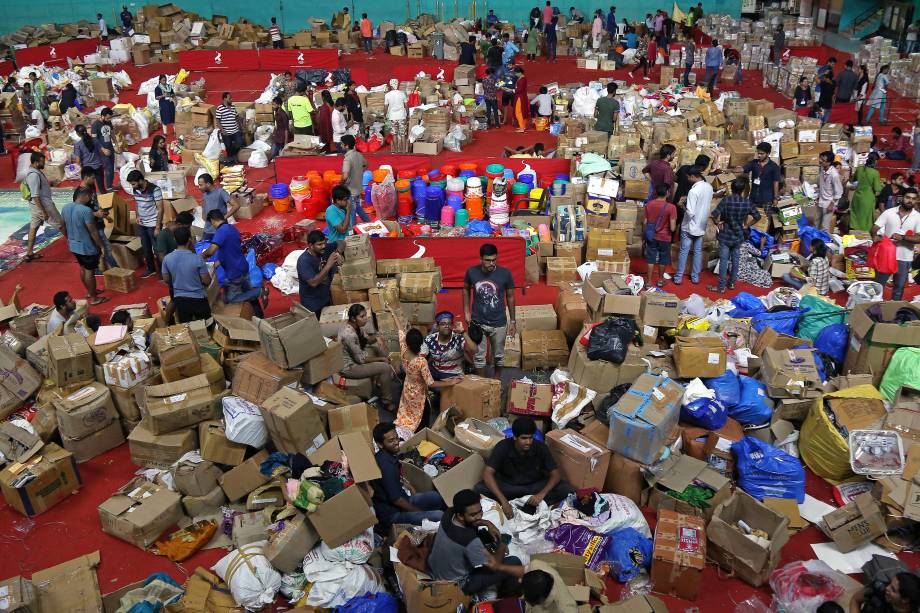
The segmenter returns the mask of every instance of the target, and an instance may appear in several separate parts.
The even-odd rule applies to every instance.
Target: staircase
[[[871,34],[878,30],[881,23],[881,19],[887,3],[883,1],[881,3],[870,7],[865,11],[859,15],[843,29],[838,32],[842,35],[857,38],[862,38]]]

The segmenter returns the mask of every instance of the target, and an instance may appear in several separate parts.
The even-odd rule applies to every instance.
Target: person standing
[[[855,106],[857,113],[857,125],[864,125],[863,119],[866,105],[868,85],[869,84],[868,71],[866,65],[860,65],[858,71],[858,75],[855,94],[856,98]]]
[[[103,164],[103,156],[99,142],[95,140],[87,130],[85,125],[77,125],[75,129],[77,135],[79,139],[75,144],[73,150],[74,156],[78,164],[83,168],[91,168],[95,175],[97,189],[102,193],[106,193],[103,188],[105,184],[105,180]]]
[[[31,79],[30,88],[32,100],[32,107],[40,112],[43,118],[47,118],[48,113],[46,93],[46,84],[44,79],[40,78],[38,73],[32,72],[30,76]]]
[[[520,52],[520,50],[511,38],[509,33],[505,32],[502,37],[503,41],[502,54],[502,65],[506,67],[515,63],[515,55]]]
[[[808,109],[811,108],[812,93],[806,77],[801,77],[795,90],[794,91],[793,101],[794,109],[800,114],[801,114]]]
[[[602,11],[598,9],[595,12],[592,22],[592,27],[591,31],[592,37],[592,48],[595,52],[599,49],[604,31],[604,23]]]
[[[346,186],[350,194],[350,203],[352,207],[351,225],[355,225],[358,216],[365,223],[371,221],[362,204],[362,194],[364,193],[363,182],[364,173],[367,169],[367,160],[356,148],[356,138],[349,134],[344,134],[341,141],[344,154],[342,169],[342,184]]]
[[[352,231],[354,215],[352,209],[352,202],[350,190],[344,185],[341,184],[333,187],[331,194],[332,203],[326,208],[326,234],[330,242],[343,241]]]
[[[486,109],[487,123],[490,128],[498,128],[501,124],[499,113],[498,92],[497,81],[494,68],[490,66],[486,70],[486,74],[483,80],[483,93]]]
[[[92,123],[92,133],[96,141],[99,143],[103,161],[104,175],[103,191],[100,193],[105,193],[113,190],[114,180],[115,151],[113,139],[113,127],[111,121],[114,112],[108,106],[100,111],[100,118]]]
[[[783,27],[777,27],[774,32],[772,50],[772,55],[773,63],[777,65],[781,64],[783,55],[785,48],[785,32]]]
[[[306,83],[298,82],[295,89],[295,95],[288,98],[286,103],[288,112],[290,113],[293,127],[293,131],[295,135],[313,135],[313,124],[312,115],[315,110],[307,93],[307,87]]]
[[[829,121],[832,110],[836,84],[831,73],[824,73],[821,78],[817,104],[822,111],[821,120],[822,126]]]
[[[743,178],[735,178],[731,184],[731,195],[722,199],[713,212],[711,216],[718,228],[719,256],[719,282],[717,287],[710,285],[706,289],[723,294],[726,288],[734,289],[737,279],[740,262],[740,249],[750,225],[747,220],[751,216],[753,224],[760,220],[761,215],[748,199],[742,195],[747,185],[747,180]],[[731,274],[729,278],[728,271],[729,260],[731,264]]]
[[[527,92],[528,84],[522,67],[517,66],[513,69],[516,74],[516,80],[514,90],[514,115],[518,125],[517,133],[524,133],[526,129],[527,123],[531,118],[530,105]]]
[[[203,239],[212,242],[216,229],[209,220],[209,213],[214,210],[220,211],[225,218],[232,218],[240,207],[239,202],[232,198],[223,188],[215,186],[213,177],[207,173],[203,173],[198,177],[197,184],[202,194],[201,214],[205,222],[203,234]]]
[[[335,242],[327,241],[327,237],[319,230],[311,230],[307,237],[307,247],[297,259],[297,272],[299,287],[299,297],[301,305],[311,311],[319,319],[322,309],[331,304],[331,281],[343,260],[341,254],[337,251]]]
[[[269,29],[269,34],[272,48],[277,49],[283,48],[283,37],[280,28],[277,24],[276,17],[271,17],[271,25]]]
[[[360,21],[360,31],[365,52],[370,56],[373,54],[373,42],[374,38],[373,33],[373,26],[371,20],[368,18],[367,13],[362,13],[362,17]]]
[[[618,29],[616,17],[616,6],[610,6],[606,18],[606,29],[612,45],[617,42],[617,35]]]
[[[705,57],[705,82],[707,90],[711,93],[713,92],[718,75],[724,60],[724,54],[723,50],[716,39],[712,39],[711,46],[706,52]]]
[[[169,156],[165,137],[161,134],[154,136],[149,153],[149,166],[151,172],[165,172],[169,170]]]
[[[123,5],[122,10],[120,14],[120,18],[123,26],[123,30],[125,35],[131,35],[133,32],[133,16],[126,5]]]
[[[43,256],[34,253],[34,246],[37,230],[46,223],[55,229],[60,230],[62,225],[62,218],[53,201],[50,185],[47,178],[43,172],[45,165],[45,157],[41,152],[33,151],[30,155],[30,167],[23,182],[28,190],[30,207],[30,221],[25,261],[33,261]]]
[[[81,186],[77,190],[75,200],[64,207],[61,213],[62,220],[61,231],[67,240],[69,248],[80,266],[81,281],[87,291],[87,297],[90,305],[98,305],[109,300],[98,296],[95,277],[95,271],[99,266],[100,256],[103,249],[92,210],[89,205],[92,193],[90,189]]]
[[[389,90],[384,97],[385,115],[391,126],[393,137],[391,148],[392,153],[408,153],[407,107],[408,99],[405,93],[399,89],[399,82],[396,78],[389,80]]]
[[[634,73],[640,69],[643,69],[643,80],[650,80],[648,76],[649,68],[650,40],[649,34],[647,32],[642,35],[637,44],[635,56],[637,62],[633,69],[629,72],[629,77],[633,78]]]
[[[469,36],[467,40],[460,43],[460,47],[458,63],[460,65],[466,65],[475,66],[476,63],[475,58],[475,44],[476,38],[473,36]]]
[[[100,38],[103,40],[108,40],[109,34],[107,24],[102,14],[98,12],[96,16],[98,26],[100,31]]]
[[[233,105],[230,92],[224,92],[222,96],[222,102],[217,108],[215,112],[216,119],[225,148],[227,152],[227,157],[222,163],[225,165],[233,165],[237,164],[237,158],[239,150],[243,147],[243,141],[241,120],[238,113]]]
[[[913,151],[912,152],[912,159],[911,172],[917,172],[920,168],[920,115],[919,113],[915,119],[915,123],[911,135]]]
[[[539,49],[540,36],[542,29],[541,25],[535,24],[528,30],[525,45],[525,50],[528,61],[534,61]]]
[[[819,154],[819,179],[818,183],[819,195],[817,205],[817,226],[828,233],[832,232],[832,220],[838,204],[844,193],[839,173],[834,158],[834,154],[830,151],[824,151]]]
[[[291,141],[290,120],[288,113],[284,110],[282,96],[275,96],[272,101],[273,117],[272,150],[271,152],[272,158],[278,157],[281,153],[286,145]]]
[[[515,336],[516,332],[514,281],[509,269],[497,265],[498,250],[493,243],[485,243],[480,248],[480,265],[471,267],[466,271],[464,279],[464,314],[467,325],[475,323],[483,330],[483,339],[476,354],[474,365],[481,377],[485,374],[487,345],[491,346],[492,359],[496,370],[495,377],[500,378],[504,357],[505,340],[507,336]],[[506,304],[511,317],[510,323],[506,314]]]
[[[858,78],[853,69],[854,64],[852,60],[847,60],[845,64],[844,70],[839,73],[836,80],[836,102],[841,103],[849,103],[853,98],[856,89]]]
[[[101,267],[95,271],[97,275],[102,274],[107,267],[116,267],[117,263],[113,255],[110,242],[105,233],[105,220],[109,218],[109,214],[108,210],[102,210],[98,202],[96,180],[96,174],[94,170],[90,168],[81,168],[81,181],[80,186],[76,189],[84,188],[88,189],[91,195],[88,205],[92,211],[94,216],[99,237],[102,244]],[[75,190],[73,196],[73,201],[77,201],[78,192]]]
[[[136,205],[137,215],[137,229],[142,242],[146,267],[146,271],[141,277],[142,279],[157,274],[157,260],[154,253],[154,247],[157,236],[162,228],[164,207],[162,191],[158,186],[148,181],[139,170],[132,170],[127,177],[128,182],[131,186]]]
[[[557,57],[556,53],[557,47],[557,28],[558,20],[554,15],[549,23],[544,25],[544,34],[546,46],[546,53],[547,61],[555,61]]]
[[[833,80],[834,74],[834,70],[836,66],[837,62],[837,58],[831,55],[828,59],[826,64],[818,68],[818,69],[816,74],[819,80],[824,74],[829,74]]]
[[[864,166],[858,167],[853,174],[852,181],[858,185],[851,199],[849,224],[851,230],[870,231],[873,223],[873,217],[878,195],[882,189],[882,185],[879,172],[876,167],[878,155],[873,152],[868,155]]]
[[[912,265],[915,247],[920,241],[920,213],[915,208],[920,200],[916,189],[908,188],[905,192],[899,207],[889,209],[881,213],[872,227],[871,234],[874,242],[880,241],[882,237],[887,237],[896,243],[896,256],[898,267],[897,271],[894,275],[894,287],[891,299],[896,302],[902,299],[904,290]],[[884,288],[892,274],[876,272],[875,280]]]
[[[230,304],[248,302],[252,305],[254,316],[264,318],[263,306],[268,306],[268,287],[252,287],[248,261],[243,254],[240,233],[233,225],[229,224],[223,213],[218,209],[213,209],[207,215],[207,219],[215,229],[211,245],[206,248],[202,254],[204,258],[209,258],[216,253],[224,272],[224,302]],[[258,301],[261,296],[262,302]]]
[[[879,69],[872,92],[867,101],[867,105],[869,110],[866,119],[866,124],[871,123],[871,118],[875,111],[879,110],[879,121],[881,125],[886,125],[885,112],[887,97],[887,92],[890,78],[888,74],[891,66],[886,64]]]
[[[544,27],[551,24],[553,19],[553,11],[550,0],[547,0],[543,9],[542,10],[542,20]]]
[[[502,66],[502,47],[496,38],[491,40],[491,45],[485,53],[486,62],[488,66],[492,68],[497,72]]]
[[[331,116],[332,140],[334,152],[339,153],[345,153],[341,143],[343,136],[344,136],[348,126],[346,118],[346,110],[345,99],[341,97],[336,100]]]
[[[166,74],[160,74],[154,93],[155,99],[157,100],[160,114],[160,121],[163,126],[164,135],[168,135],[170,125],[174,125],[176,109],[175,102],[175,96],[173,86],[169,84]]]
[[[331,94],[328,90],[322,90],[320,95],[322,103],[317,112],[316,134],[320,139],[323,145],[323,151],[329,153],[335,150],[333,139],[332,115],[334,108],[334,103]]]
[[[620,110],[620,105],[616,98],[617,84],[611,81],[606,86],[607,95],[600,98],[596,102],[594,115],[596,119],[595,130],[608,133],[608,136],[612,134],[617,124]]]
[[[211,284],[211,277],[204,259],[191,248],[191,234],[188,227],[180,226],[175,231],[176,249],[165,256],[162,262],[162,279],[170,287],[172,300],[180,324],[200,320],[207,320],[212,316],[206,288]]]
[[[682,80],[684,87],[689,87],[689,78],[692,71],[695,60],[696,50],[696,46],[691,35],[685,38],[683,45],[683,51],[684,73]]]
[[[763,141],[757,145],[755,152],[756,158],[750,161],[739,170],[750,175],[751,185],[750,198],[754,205],[768,211],[775,205],[779,191],[779,185],[781,178],[781,168],[769,157],[772,150],[771,144]]]
[[[702,171],[695,166],[688,174],[690,180],[693,184],[686,198],[685,212],[681,228],[681,239],[678,264],[673,283],[678,286],[682,283],[689,254],[692,249],[693,257],[690,278],[692,284],[697,284],[702,267],[702,241],[705,234],[713,193],[713,187],[702,178]]]
[[[177,248],[177,243],[174,232],[180,227],[191,228],[194,222],[194,216],[189,211],[184,211],[176,215],[175,219],[166,223],[157,236],[155,249],[160,262],[167,255]],[[165,319],[171,321],[170,316]]]
[[[659,288],[665,286],[665,268],[671,264],[671,245],[677,225],[677,210],[674,204],[667,201],[668,194],[671,190],[666,184],[660,184],[657,188],[655,193],[656,197],[645,206],[646,242],[647,279],[649,284],[653,283],[655,265],[658,267],[658,280],[656,284]]]
[[[670,144],[665,144],[660,147],[658,159],[650,161],[642,170],[643,174],[649,182],[650,186],[648,198],[650,200],[652,196],[656,194],[658,186],[664,186],[668,188],[668,196],[673,195],[674,187],[674,175],[671,163],[676,153],[676,148]]]

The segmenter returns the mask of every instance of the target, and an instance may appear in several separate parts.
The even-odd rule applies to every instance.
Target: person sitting
[[[900,161],[905,161],[909,159],[913,149],[909,136],[903,134],[902,128],[897,127],[892,127],[892,135],[891,148],[881,154],[888,159]]]
[[[517,597],[520,593],[520,580],[525,571],[519,559],[506,555],[507,548],[498,529],[489,520],[484,520],[480,496],[476,492],[467,489],[457,492],[452,501],[452,508],[444,514],[434,539],[428,562],[434,580],[455,581],[464,593],[469,595],[478,594],[484,600],[499,597]]]
[[[527,604],[527,613],[577,613],[577,603],[561,577],[552,565],[542,560],[534,560],[528,566],[528,570],[524,575],[521,582],[523,598]]]
[[[910,572],[897,572],[887,584],[879,578],[853,596],[850,606],[850,612],[873,613],[912,613],[920,610],[920,577]]]
[[[379,523],[386,527],[395,524],[421,525],[423,521],[441,522],[445,505],[441,495],[436,491],[423,492],[411,495],[407,494],[403,486],[400,461],[398,455],[399,447],[401,442],[396,432],[396,425],[392,422],[380,422],[373,428],[373,438],[380,450],[374,455],[382,477],[371,482],[373,507]]]
[[[59,334],[72,334],[75,330],[75,325],[80,317],[76,302],[68,292],[64,291],[59,291],[53,295],[53,302],[54,308],[49,317],[47,324],[46,332],[48,335]]]
[[[134,324],[132,316],[127,310],[122,309],[120,310],[116,310],[111,316],[110,321],[112,325],[122,325],[126,326],[128,334],[132,332],[134,328]]]
[[[807,276],[800,273],[798,277],[791,272],[784,273],[783,280],[789,286],[800,289],[807,283],[814,286],[818,294],[827,295],[829,291],[830,268],[827,256],[827,247],[821,238],[816,238],[810,244],[811,252],[807,259],[802,261],[802,265],[807,272]]]
[[[393,382],[394,372],[387,357],[383,356],[379,340],[376,336],[369,338],[363,330],[369,319],[369,313],[364,305],[357,303],[351,305],[347,312],[347,321],[341,326],[337,336],[343,351],[343,367],[340,372],[347,379],[357,379],[372,378],[381,400],[384,410],[394,413],[394,403]]]
[[[528,496],[526,503],[536,508],[544,499],[550,507],[565,499],[575,489],[563,478],[545,443],[534,440],[536,425],[532,417],[524,416],[516,419],[512,424],[512,438],[500,441],[493,449],[483,472],[483,479],[476,487],[476,491],[499,502],[506,517],[510,519],[514,513],[509,500]]]

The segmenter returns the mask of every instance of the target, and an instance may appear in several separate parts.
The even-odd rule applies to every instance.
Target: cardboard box
[[[424,272],[433,272],[438,269],[434,258],[430,257],[423,257],[419,258],[385,259],[376,260],[377,274],[383,276],[395,275],[401,273]]]
[[[10,613],[40,613],[39,605],[35,588],[32,582],[20,576],[16,576],[0,581],[0,610]]]
[[[232,541],[234,547],[239,548],[261,541],[265,541],[267,537],[267,528],[271,524],[271,520],[268,514],[263,512],[251,512],[234,516],[233,520]]]
[[[50,336],[48,340],[49,362],[50,369],[49,376],[58,387],[62,387],[82,382],[94,380],[93,355],[90,348],[82,334],[75,333],[61,336]]]
[[[551,369],[567,363],[569,356],[568,342],[562,330],[537,330],[521,332],[522,370],[531,370],[539,368]]]
[[[288,387],[283,387],[265,400],[260,407],[266,427],[277,450],[289,453],[301,453],[307,456],[324,444],[327,440],[325,435],[326,429],[318,411],[308,395]]]
[[[238,317],[214,316],[215,324],[212,336],[214,341],[225,350],[245,352],[258,350],[262,344],[256,324],[251,321]]]
[[[522,332],[530,330],[553,330],[557,329],[557,315],[552,305],[545,304],[541,305],[526,305],[518,306],[515,313],[518,332]]]
[[[598,613],[667,613],[668,609],[667,605],[657,597],[647,595],[643,596],[638,596],[612,604],[605,605],[598,608]]]
[[[205,496],[219,485],[219,479],[223,472],[211,462],[207,460],[196,461],[185,460],[170,468],[170,470],[176,490],[184,496]]]
[[[644,325],[659,327],[673,327],[677,326],[679,314],[679,305],[680,301],[675,295],[657,292],[648,292],[642,295],[643,300],[640,314],[640,318]]]
[[[163,434],[191,426],[214,417],[214,409],[212,405],[213,394],[206,376],[201,374],[196,376],[171,383],[149,386],[145,390],[145,424],[155,435]]]
[[[151,345],[154,355],[159,359],[161,375],[165,382],[175,382],[202,374],[198,343],[196,338],[187,325],[176,325],[155,330],[151,337]]]
[[[324,380],[341,370],[344,366],[344,362],[341,344],[337,341],[328,341],[324,339],[325,350],[302,365],[303,371],[301,382],[306,385],[312,385]]]
[[[887,363],[894,351],[904,346],[920,346],[920,325],[917,321],[904,325],[893,323],[877,323],[867,315],[867,310],[876,303],[865,303],[854,306],[849,318],[850,336],[843,371],[857,373],[872,373],[875,386],[879,385]],[[877,304],[881,311],[881,320],[893,322],[895,313],[902,308],[909,309],[920,315],[920,306],[904,301],[886,301]]]
[[[881,508],[868,492],[857,496],[848,504],[831,512],[824,516],[819,526],[835,543],[841,552],[846,553],[858,548],[863,545],[884,534],[887,530],[885,518]]]
[[[335,305],[326,307],[321,312],[319,323],[320,322],[322,333],[324,337],[336,339],[340,328],[347,320],[347,311],[350,305]],[[366,333],[376,331],[371,320],[364,328]],[[369,302],[360,302],[367,310],[372,312],[371,306]],[[433,320],[433,311],[432,313],[432,322]]]
[[[677,336],[675,340],[673,355],[678,377],[688,379],[699,377],[718,377],[725,373],[727,361],[727,355],[724,341],[719,336],[705,336],[687,337]]]
[[[79,439],[99,431],[118,419],[119,416],[114,406],[111,393],[105,385],[93,382],[66,395],[55,395],[52,400],[55,407],[59,430],[63,436],[73,439]]]
[[[659,509],[654,539],[654,548],[650,574],[654,591],[689,600],[695,600],[701,583],[706,560],[707,544],[706,533],[702,518],[678,513],[667,509]]]
[[[3,396],[8,397],[0,406],[0,414],[5,414],[4,417],[20,406],[22,402],[28,399],[41,387],[42,377],[28,362],[17,355],[7,345],[0,343],[0,391]]]
[[[237,466],[222,475],[220,481],[220,485],[230,503],[239,500],[260,486],[271,480],[271,476],[263,475],[259,469],[259,464],[268,457],[268,452],[263,449]]]
[[[286,370],[296,367],[322,352],[324,345],[320,325],[314,314],[297,303],[293,303],[289,312],[265,319],[260,320],[256,318],[256,322],[263,352],[267,358]]]
[[[440,406],[442,412],[453,406],[458,407],[465,418],[474,418],[482,420],[488,420],[502,415],[501,395],[502,397],[501,382],[495,379],[470,375],[463,378],[458,384],[441,390],[441,397]]]
[[[129,293],[135,289],[137,284],[137,280],[133,268],[129,269],[117,267],[107,269],[103,274],[105,289],[120,293]]]
[[[357,433],[365,438],[369,446],[373,449],[372,431],[378,422],[378,413],[376,408],[365,403],[356,404],[332,408],[327,414],[329,434],[332,438],[339,434],[352,433]]]
[[[182,504],[186,514],[191,518],[217,513],[221,507],[226,505],[227,501],[223,491],[218,484],[205,494],[200,496],[182,496]]]
[[[122,539],[142,549],[146,549],[181,518],[183,514],[180,495],[164,487],[151,483],[143,477],[137,477],[122,487],[98,507],[101,525],[104,532]]]
[[[120,421],[116,420],[99,430],[78,439],[73,439],[65,435],[61,436],[63,447],[72,453],[76,462],[81,463],[93,458],[124,443],[125,439]]]
[[[42,513],[77,491],[82,483],[73,454],[53,443],[49,443],[42,447],[40,453],[33,455],[21,465],[9,464],[0,471],[0,489],[8,505],[19,512],[30,517]],[[35,475],[32,479],[20,484],[26,474]]]
[[[319,449],[308,457],[316,465],[321,465],[323,461],[329,460],[341,462],[343,452],[347,460],[355,485],[346,488],[331,498],[324,501],[308,518],[316,531],[328,547],[336,548],[378,522],[371,509],[370,497],[364,488],[369,481],[380,479],[381,475],[372,451],[363,437],[357,433],[346,433],[334,437]]]
[[[508,412],[513,414],[541,416],[549,416],[552,412],[553,386],[549,384],[542,384],[530,383],[519,380],[511,381],[511,385],[508,395]]]
[[[602,272],[595,272],[590,274],[583,284],[582,289],[585,302],[592,312],[600,316],[611,314],[617,314],[635,316],[639,315],[644,297],[633,295],[628,289],[622,275]]]
[[[452,613],[458,610],[466,610],[470,602],[470,596],[466,595],[456,582],[439,580],[434,580],[426,575],[397,562],[394,567],[403,595],[403,599],[408,613],[420,613],[424,612],[439,613]]]
[[[575,341],[573,345],[567,367],[574,381],[578,384],[604,394],[608,393],[610,389],[618,385],[635,381],[639,376],[647,371],[647,367],[638,348],[634,346],[629,347],[623,363],[617,364],[603,360],[588,360],[586,347]]]
[[[194,429],[186,429],[159,435],[151,432],[142,421],[131,432],[127,437],[131,459],[134,464],[144,467],[166,469],[187,452],[198,448],[196,435]]]
[[[558,316],[559,324],[559,329],[563,331],[569,341],[574,342],[588,316],[586,302],[582,294],[568,291],[565,291],[565,287],[560,287],[555,304],[555,310]],[[506,360],[507,358],[507,345],[506,347]]]
[[[553,286],[560,286],[564,284],[577,281],[578,277],[576,259],[569,257],[548,257],[545,262],[546,266],[546,284]]]
[[[782,350],[766,348],[762,356],[762,365],[761,378],[768,388],[768,395],[773,398],[790,397],[801,397],[815,390],[821,386],[821,380],[818,374],[813,351],[796,349]]]
[[[102,611],[103,607],[96,570],[100,561],[99,551],[95,551],[55,566],[34,572],[32,576],[32,582],[37,591],[42,611]]]
[[[559,467],[565,479],[576,489],[587,488],[595,488],[602,491],[605,480],[610,459],[610,451],[572,430],[567,428],[562,430],[553,430],[546,434],[546,443],[554,460]]]
[[[202,422],[198,427],[200,443],[200,452],[203,459],[219,464],[231,466],[236,466],[242,463],[245,457],[247,445],[227,440],[223,424],[219,421],[213,420]]]
[[[7,462],[15,462],[24,463],[32,457],[42,449],[43,443],[39,436],[15,425],[11,422],[1,422],[0,427],[0,453]]]
[[[299,513],[292,518],[285,521],[282,530],[270,532],[264,554],[271,565],[282,573],[288,573],[292,572],[301,566],[305,557],[321,539],[303,514]]]
[[[682,492],[693,483],[707,487],[714,492],[713,497],[707,501],[708,505],[703,511],[681,502],[673,510],[689,514],[701,514],[708,519],[716,507],[731,496],[732,481],[708,465],[706,461],[691,456],[688,449],[681,453],[673,453],[657,467],[655,472],[647,474],[646,481],[653,489],[648,494],[648,506],[658,507],[661,499],[666,496],[668,491]]]
[[[681,385],[666,377],[643,373],[630,388],[610,410],[610,436],[607,447],[613,451],[643,464],[653,464],[659,457],[663,446],[677,422],[684,391]]]
[[[397,277],[400,299],[401,302],[415,302],[426,303],[433,302],[435,295],[441,290],[441,280],[440,271],[433,272],[407,273],[400,273]]]
[[[485,464],[482,456],[427,428],[425,428],[400,445],[400,453],[404,454],[414,450],[422,441],[429,441],[437,445],[448,454],[462,458],[463,460],[445,472],[433,478],[411,462],[401,461],[403,475],[416,492],[437,490],[445,501],[452,500],[455,494],[464,489],[471,489],[480,481]]]
[[[788,540],[788,518],[767,507],[739,489],[726,501],[717,506],[706,529],[708,543],[707,556],[725,570],[731,572],[752,586],[757,587],[765,584],[780,562],[781,550]],[[746,537],[737,527],[738,520],[742,520],[753,529],[765,531],[769,539],[769,547],[763,547]]]
[[[285,370],[267,358],[263,352],[257,351],[246,356],[240,363],[233,377],[232,390],[234,394],[248,401],[258,405],[284,386],[299,381],[302,374],[301,370],[297,369]]]

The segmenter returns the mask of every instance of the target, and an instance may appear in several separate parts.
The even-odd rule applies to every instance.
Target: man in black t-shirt
[[[836,89],[836,85],[831,72],[825,72],[822,76],[820,82],[820,89],[817,101],[817,105],[821,108],[822,114],[821,118],[822,125],[828,122],[831,114]]]
[[[474,488],[478,493],[488,496],[499,502],[506,517],[510,519],[514,515],[509,500],[529,496],[527,504],[537,507],[542,500],[551,506],[565,499],[575,489],[563,478],[545,443],[534,440],[536,425],[533,418],[525,416],[516,419],[512,425],[513,439],[504,439],[493,448],[483,473],[483,480]]]
[[[467,324],[476,323],[483,330],[483,338],[475,357],[474,364],[480,376],[485,376],[487,343],[491,344],[492,358],[495,368],[495,378],[501,378],[501,369],[503,365],[505,338],[516,334],[514,281],[510,271],[506,268],[497,265],[497,246],[487,242],[480,247],[480,265],[471,267],[466,271],[464,281],[464,313]],[[505,311],[506,303],[511,316],[510,324]]]

